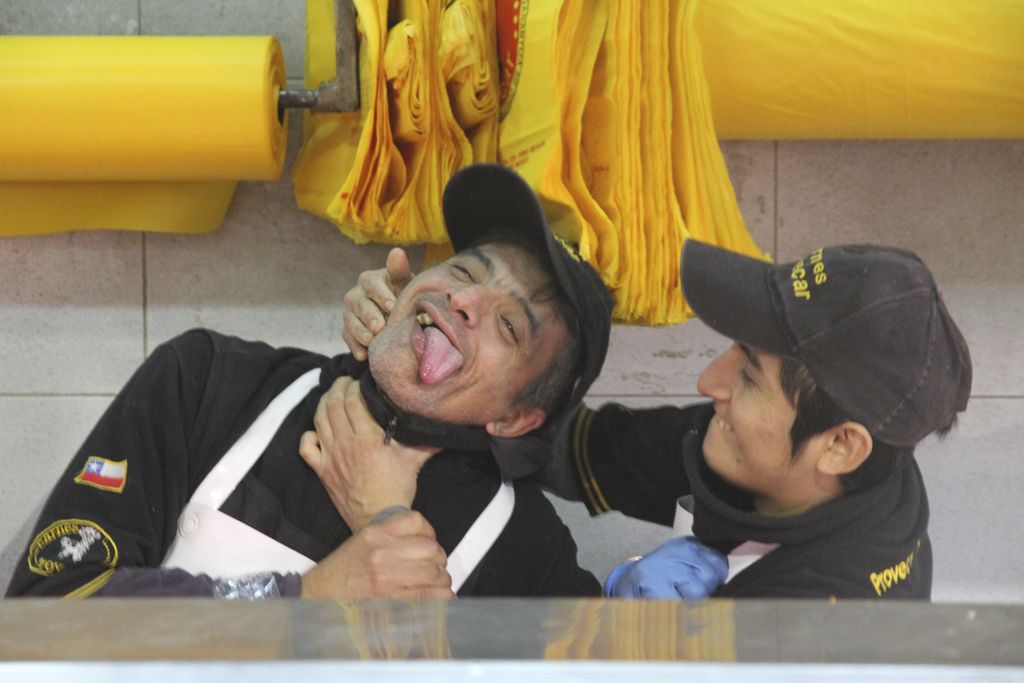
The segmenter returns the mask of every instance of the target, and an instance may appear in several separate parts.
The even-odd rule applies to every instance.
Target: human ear
[[[498,420],[488,423],[485,427],[489,434],[504,438],[514,438],[525,434],[542,425],[546,418],[545,412],[539,408],[533,407],[518,406],[513,408],[503,417]]]
[[[846,422],[826,430],[830,441],[818,460],[817,469],[824,473],[838,476],[854,471],[867,459],[873,448],[873,441],[871,436],[862,424],[855,422]]]

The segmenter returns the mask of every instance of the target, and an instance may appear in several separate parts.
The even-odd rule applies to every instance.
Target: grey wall
[[[387,247],[352,244],[331,225],[296,209],[287,171],[277,183],[242,183],[223,227],[212,234],[195,236],[100,232],[0,239],[0,530],[0,577],[6,577],[27,539],[31,524],[48,490],[116,391],[155,345],[197,324],[279,345],[298,345],[331,354],[345,350],[340,338],[342,297],[362,269],[382,265]],[[975,366],[974,396],[958,430],[944,441],[928,439],[917,452],[931,495],[936,601],[1024,601],[1024,517],[1017,496],[1024,479],[1024,449],[1018,436],[1024,391],[1024,141],[738,142],[722,144],[745,218],[757,242],[779,260],[793,260],[825,244],[864,241],[886,242],[915,250],[930,264],[971,347]],[[291,78],[302,78],[304,0],[4,0],[0,5],[0,34],[276,34],[282,41]],[[692,402],[698,373],[727,343],[693,320],[668,329],[616,328],[606,368],[590,394],[591,406],[613,399],[634,406]],[[620,560],[647,550],[667,536],[665,530],[611,514],[589,521],[581,505],[557,502],[579,542],[581,562],[602,577]],[[291,129],[289,164],[302,138],[295,120]]]

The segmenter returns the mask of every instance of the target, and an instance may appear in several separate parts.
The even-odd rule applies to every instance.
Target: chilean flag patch
[[[126,480],[127,460],[116,462],[97,457],[90,457],[81,473],[73,480],[77,483],[88,485],[100,489],[119,493],[123,490]]]

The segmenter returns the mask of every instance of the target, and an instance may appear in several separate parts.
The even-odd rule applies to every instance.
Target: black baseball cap
[[[541,200],[517,172],[501,164],[474,164],[461,169],[451,176],[444,192],[442,205],[448,236],[456,252],[483,244],[497,242],[525,243],[541,254],[546,254],[559,286],[578,315],[581,352],[577,381],[564,408],[580,401],[599,374],[606,356],[610,330],[613,301],[597,271],[581,258],[572,240],[571,228],[555,236],[548,221],[564,226],[573,222],[571,209],[561,204]]]
[[[895,446],[910,446],[949,423],[957,413],[966,409],[972,386],[972,366],[968,346],[946,308],[930,271],[914,252],[886,246],[852,245],[825,247],[794,263],[775,265],[688,238],[681,257],[681,280],[684,296],[698,317],[719,333],[769,353],[802,361],[823,391],[853,420],[863,424],[874,437]]]

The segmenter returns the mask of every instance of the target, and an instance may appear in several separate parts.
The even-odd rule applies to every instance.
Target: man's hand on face
[[[715,549],[702,545],[693,535],[671,539],[643,558],[620,565],[613,569],[606,582],[605,593],[608,597],[659,599],[707,599],[728,578],[728,562],[724,555]]]
[[[455,596],[451,588],[451,578],[446,569],[447,556],[436,540],[433,528],[419,513],[413,511],[394,516],[381,523],[370,525],[349,539],[303,576],[301,597],[306,598],[425,598],[449,599]]]
[[[342,517],[355,534],[365,527],[377,513],[391,506],[410,507],[415,496],[418,473],[423,464],[441,449],[424,447],[407,447],[393,440],[384,445],[384,432],[369,413],[361,395],[358,380],[341,376],[321,398],[314,419],[316,430],[304,433],[300,441],[299,454],[317,473]]]
[[[356,359],[363,362],[367,359],[367,348],[372,340],[384,327],[387,316],[393,308],[397,297],[409,282],[412,277],[407,256],[403,249],[396,247],[389,252],[385,269],[366,271],[360,274],[356,286],[347,292],[344,298],[345,306],[343,317],[343,339]]]

